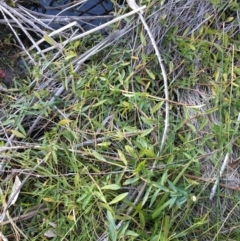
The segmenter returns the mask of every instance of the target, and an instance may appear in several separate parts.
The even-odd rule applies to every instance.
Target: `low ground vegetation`
[[[38,40],[29,40],[36,45],[21,51],[21,58],[28,73],[14,75],[9,86],[2,83],[0,88],[1,108],[0,116],[1,186],[1,238],[7,240],[132,240],[166,241],[175,240],[240,240],[239,217],[239,149],[240,39],[240,9],[237,1],[170,0],[166,1],[143,1],[138,5],[146,6],[143,15],[160,52],[166,76],[160,66],[152,41],[142,23],[138,14],[129,15],[108,26],[108,35],[96,31],[82,35],[72,27],[57,33],[36,29],[47,44],[47,48],[41,49]],[[21,6],[9,7],[1,0],[0,7],[6,24],[28,32],[28,22],[20,26],[15,21],[11,14],[19,20],[25,15]],[[116,6],[116,16],[122,16],[131,10],[126,5]],[[18,45],[17,32],[12,32],[11,45]],[[7,68],[15,69],[12,62]],[[168,87],[163,81],[167,77]]]

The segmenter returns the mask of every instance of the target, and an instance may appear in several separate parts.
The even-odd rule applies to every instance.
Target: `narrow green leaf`
[[[119,241],[121,239],[119,238],[124,238],[126,231],[130,223],[130,221],[126,222],[124,222],[124,223],[120,228],[118,231],[117,237]]]
[[[177,189],[173,183],[169,180],[167,180],[168,183],[170,187],[173,191],[173,192],[177,192]]]
[[[171,205],[169,204],[173,201],[171,199],[169,200],[162,205],[160,206],[156,209],[155,210],[152,215],[152,218],[156,218],[156,217],[160,216],[161,212],[169,205]]]
[[[112,204],[114,204],[124,199],[128,194],[128,192],[124,193],[123,193],[117,196],[110,202],[109,201],[110,206]]]
[[[104,100],[102,100],[93,105],[92,107],[97,107],[101,105],[107,101],[106,99]]]
[[[109,232],[110,240],[112,241],[116,241],[116,228],[115,221],[112,214],[108,209],[107,212],[107,219],[109,223],[108,228],[109,228]]]
[[[145,223],[145,217],[143,213],[141,212],[139,212],[139,217],[141,228],[144,229],[146,221]]]
[[[165,240],[168,240],[170,227],[170,216],[168,215],[165,216],[164,225],[164,236]]]
[[[138,237],[140,235],[135,232],[131,230],[127,230],[126,233],[126,235],[134,237]]]
[[[155,187],[162,191],[166,192],[170,192],[169,189],[162,185],[158,183],[154,182],[153,185]]]
[[[161,190],[159,189],[155,191],[151,198],[150,205],[149,203],[149,208],[152,207],[152,206],[155,202],[157,198],[159,193]]]
[[[109,184],[111,185],[106,185],[101,188],[103,190],[119,190],[121,187],[119,185],[115,184]]]
[[[143,207],[148,200],[149,200],[149,196],[151,192],[152,188],[152,186],[149,186],[145,193],[144,197],[143,198],[142,205]]]
[[[161,179],[160,183],[162,187],[163,185],[164,187],[164,185],[167,179],[168,171],[167,169],[162,176]]]

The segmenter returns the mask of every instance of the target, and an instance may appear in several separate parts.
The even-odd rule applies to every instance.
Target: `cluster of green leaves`
[[[49,66],[49,70],[58,74],[57,83],[62,83],[66,89],[66,95],[56,98],[54,103],[49,104],[49,97],[53,89],[38,90],[37,86],[42,77],[40,67],[32,68],[32,77],[36,82],[36,86],[32,86],[31,79],[26,79],[16,84],[17,94],[11,92],[2,99],[7,108],[11,110],[1,124],[3,128],[16,136],[20,142],[31,142],[32,146],[18,152],[11,150],[3,155],[7,158],[11,158],[7,168],[21,170],[20,178],[24,178],[25,170],[32,170],[41,159],[45,163],[36,169],[22,189],[18,201],[10,211],[11,216],[31,213],[33,206],[43,205],[34,216],[21,223],[21,230],[31,240],[48,240],[50,233],[53,240],[95,240],[107,230],[108,240],[143,240],[158,241],[215,239],[214,234],[218,233],[217,240],[238,239],[240,234],[237,228],[230,230],[227,234],[221,233],[221,219],[224,215],[221,211],[221,193],[217,194],[217,205],[213,211],[207,200],[209,192],[205,190],[209,183],[201,183],[201,162],[206,153],[206,146],[211,151],[215,151],[210,158],[214,166],[221,165],[217,161],[228,146],[230,139],[237,135],[235,126],[239,108],[238,102],[240,69],[237,64],[239,57],[239,40],[231,37],[233,33],[217,27],[209,20],[188,36],[189,28],[185,29],[180,35],[177,27],[170,28],[163,40],[163,44],[171,44],[180,57],[177,64],[170,50],[164,58],[169,78],[177,67],[184,63],[184,72],[177,81],[170,82],[169,90],[172,100],[171,105],[170,126],[163,152],[159,153],[164,123],[164,94],[162,84],[162,77],[154,55],[147,56],[142,50],[137,57],[123,45],[113,49],[109,48],[96,55],[84,65],[84,70],[79,73],[73,73],[73,66],[64,68],[73,59],[87,49],[94,42],[92,37],[74,43],[64,50],[63,58],[59,58]],[[212,92],[210,102],[212,107],[203,113],[195,106],[176,104],[179,91],[196,86],[196,84],[204,86]],[[37,116],[42,116],[43,122],[48,128],[37,128],[32,136],[25,138],[32,118]],[[13,177],[9,177],[11,181],[2,183],[1,203],[5,202],[13,184]],[[143,31],[139,30],[140,40],[144,49],[147,43]],[[135,198],[144,185],[145,190],[140,200],[135,204]],[[236,195],[233,199],[225,194],[224,198],[231,200],[236,206],[240,200]],[[222,21],[226,24],[235,20],[227,16],[222,16]],[[216,114],[218,118],[217,124],[205,116]],[[9,225],[5,225],[2,231],[6,234],[12,234]],[[211,2],[222,10],[221,2],[216,0]],[[238,226],[234,217],[227,226]],[[68,86],[66,79],[71,74],[73,78]],[[30,122],[20,122],[23,116],[27,117]],[[218,216],[211,220],[212,212],[216,212]],[[197,120],[199,126],[193,125],[192,119]],[[42,68],[47,64],[38,59]],[[1,146],[6,143],[2,139]],[[51,44],[52,40],[46,39]]]

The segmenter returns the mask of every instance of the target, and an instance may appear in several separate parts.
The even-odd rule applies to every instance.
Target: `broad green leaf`
[[[25,136],[26,136],[26,132],[24,128],[21,124],[22,123],[18,123],[17,127],[18,127],[20,132]]]
[[[129,66],[130,64],[130,62],[124,62],[119,65],[121,66]]]
[[[123,185],[127,185],[132,184],[138,181],[139,179],[139,177],[135,176],[137,177],[130,178],[126,180],[123,184]]]
[[[106,203],[102,203],[102,201],[99,205],[109,211],[114,215],[114,210]]]
[[[194,35],[195,31],[192,31],[191,36],[191,41],[194,42],[195,40],[195,36]]]
[[[16,137],[21,138],[25,138],[25,135],[24,135],[20,132],[16,130],[11,130],[12,134],[14,134]]]
[[[94,193],[99,199],[105,203],[107,203],[107,202],[103,194],[97,191],[94,191]]]
[[[71,51],[68,52],[66,58],[65,56],[65,60],[68,60],[73,58],[77,56],[76,52],[75,52],[71,50]]]
[[[233,71],[236,75],[240,75],[240,68],[236,67],[235,68],[234,66]]]
[[[107,147],[111,145],[113,143],[109,142],[101,142],[103,143],[98,143],[97,146]]]
[[[223,73],[222,75],[225,82],[229,81],[228,80],[228,74],[227,73]]]
[[[121,187],[119,185],[115,184],[109,184],[111,185],[106,185],[101,188],[103,190],[119,190]]]
[[[86,214],[86,208],[88,207],[93,208],[91,206],[93,205],[89,205],[89,204],[93,198],[93,196],[94,195],[88,194],[81,204],[82,207],[85,211]]]
[[[155,80],[156,77],[155,76],[152,72],[153,71],[151,71],[146,68],[145,69],[146,71],[149,76],[152,80]]]
[[[146,156],[147,157],[154,158],[156,156],[154,152],[150,149],[146,148],[145,148],[141,150],[139,154],[140,157]]]
[[[59,121],[58,124],[63,126],[68,124],[72,122],[72,120],[68,119],[63,119]]]
[[[182,35],[182,36],[186,36],[189,31],[189,27],[187,27],[184,31]]]
[[[187,123],[187,126],[191,129],[193,133],[196,133],[196,129],[194,125],[190,123]]]
[[[80,177],[78,173],[74,176],[74,185],[75,187],[79,187],[80,183]]]
[[[53,39],[49,36],[48,35],[44,35],[43,38],[49,45],[57,47],[55,46],[58,46],[58,43]]]
[[[42,199],[46,202],[55,202],[55,200],[51,197],[46,197]]]
[[[174,69],[174,65],[173,61],[170,61],[169,66],[169,73],[172,73]]]
[[[146,40],[144,35],[142,31],[140,33],[140,39],[143,46],[146,46]]]
[[[79,40],[77,41],[75,41],[74,44],[74,49],[78,48],[81,44],[81,41]]]
[[[100,154],[94,150],[93,149],[92,153],[94,157],[101,161],[106,162],[108,161]]]
[[[215,43],[213,44],[217,49],[217,50],[223,54],[224,52],[224,51],[220,45]]]
[[[234,18],[235,17],[229,17],[224,21],[227,23],[231,22]]]
[[[157,124],[158,122],[156,119],[148,118],[142,116],[141,118],[144,123],[150,126]]]
[[[127,145],[126,144],[125,149],[130,155],[136,159],[138,158],[138,157],[134,151],[134,150],[131,146]]]
[[[151,114],[153,114],[161,108],[164,103],[164,101],[161,101],[154,106],[153,107],[150,111],[151,111]]]
[[[189,44],[189,48],[194,51],[196,50],[195,46],[191,44]]]
[[[126,167],[128,163],[127,162],[126,158],[124,154],[121,150],[118,150],[118,154],[121,160],[125,165]]]
[[[229,38],[227,33],[223,33],[223,43],[225,47],[227,47],[229,42]]]
[[[142,137],[146,136],[152,132],[154,128],[153,127],[148,129],[147,129],[142,132],[141,137]]]
[[[125,198],[128,194],[128,192],[124,193],[123,193],[117,196],[110,202],[109,203],[110,205],[113,204],[117,203]]]

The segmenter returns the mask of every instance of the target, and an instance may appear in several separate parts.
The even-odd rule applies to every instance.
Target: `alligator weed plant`
[[[204,240],[240,240],[239,223],[239,134],[239,78],[240,74],[239,59],[239,7],[236,1],[223,2],[219,1],[186,0],[180,1],[140,1],[146,8],[143,15],[160,52],[166,75],[161,70],[152,41],[136,15],[128,15],[112,27],[114,31],[107,36],[97,33],[85,34],[84,39],[71,30],[55,38],[54,34],[44,33],[42,40],[51,46],[41,51],[29,47],[28,54],[23,56],[25,60],[25,68],[30,70],[27,75],[14,77],[13,85],[9,87],[1,83],[0,139],[1,171],[0,195],[1,199],[1,240],[96,240],[100,241],[135,240],[157,241]],[[123,15],[130,11],[127,6],[121,5],[118,13]],[[1,3],[0,8],[15,12]],[[164,86],[164,77],[167,77],[168,87]],[[167,127],[166,137],[164,131]]]

